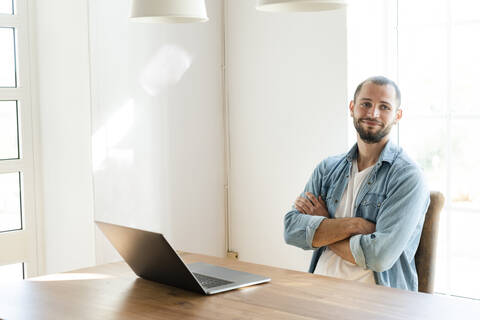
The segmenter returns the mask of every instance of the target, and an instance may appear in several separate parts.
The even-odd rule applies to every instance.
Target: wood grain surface
[[[23,281],[13,281],[0,284],[0,319],[210,319],[350,319],[354,320],[391,319],[480,319],[480,302],[473,300],[410,292],[320,276],[306,273],[237,261],[237,260],[185,253],[180,254],[187,264],[200,261],[271,277],[272,282],[210,296],[206,296],[145,280],[136,277],[126,264],[122,262],[104,265]]]

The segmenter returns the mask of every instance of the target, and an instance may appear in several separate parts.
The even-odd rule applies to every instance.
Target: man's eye
[[[370,105],[370,103],[364,102],[365,103],[361,103],[361,106],[365,107],[369,107]]]
[[[390,107],[386,105],[382,105],[381,108],[384,110],[389,110],[390,108]]]

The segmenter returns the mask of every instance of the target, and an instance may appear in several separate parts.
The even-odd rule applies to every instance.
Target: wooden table
[[[182,258],[188,263],[201,261],[243,271],[261,274],[273,278],[270,283],[245,288],[210,296],[205,296],[137,278],[124,262],[120,262],[24,281],[13,282],[0,285],[0,318],[5,319],[178,319],[333,319],[371,320],[376,319],[480,319],[480,303],[473,300],[417,293],[341,280],[300,272],[247,263],[225,258],[217,258],[195,254],[181,253]]]

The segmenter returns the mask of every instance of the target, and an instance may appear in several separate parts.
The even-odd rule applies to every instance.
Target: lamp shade
[[[341,8],[346,7],[346,0],[257,0],[257,10],[265,11],[280,12],[287,12],[320,11],[333,10]]]
[[[134,21],[145,22],[179,23],[200,22],[208,21],[207,13],[204,0],[132,0],[132,3],[130,19]]]

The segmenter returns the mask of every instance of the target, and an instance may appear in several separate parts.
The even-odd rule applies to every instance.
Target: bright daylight
[[[480,174],[478,169],[480,126],[479,84],[480,70],[480,0],[0,0],[0,319],[480,319],[480,248],[475,239],[480,219]]]

